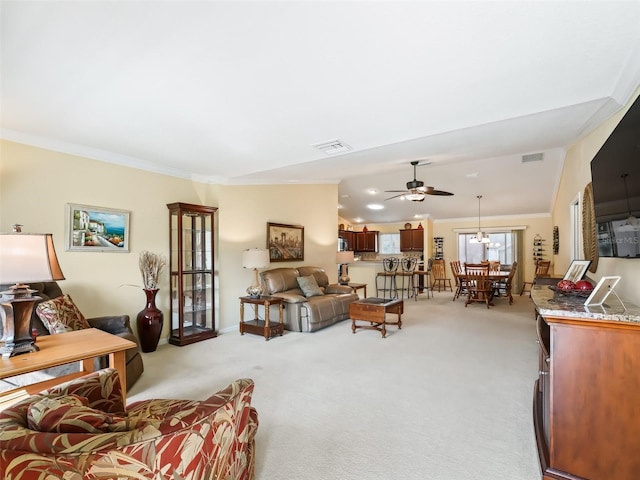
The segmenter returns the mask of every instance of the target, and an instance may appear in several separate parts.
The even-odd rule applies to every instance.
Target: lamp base
[[[246,290],[247,294],[252,298],[258,298],[261,296],[262,292],[262,288],[258,285],[250,285]]]
[[[29,353],[39,351],[39,347],[32,340],[21,343],[13,343],[9,344],[5,343],[0,349],[0,355],[5,358],[14,356],[25,353]]]
[[[4,344],[0,349],[0,354],[4,357],[10,357],[24,353],[28,353],[40,350],[35,344],[31,332],[31,318],[35,302],[42,297],[32,296],[17,298],[8,298],[5,296],[0,300],[0,304],[4,312],[2,319],[3,323],[2,327]]]
[[[263,290],[259,280],[258,277],[258,272],[257,268],[253,268],[254,274],[254,280],[252,284],[248,287],[246,291],[251,298],[257,298],[261,296]]]
[[[341,264],[340,274],[338,278],[338,283],[341,285],[346,285],[350,282],[350,277],[348,275],[348,269],[347,264]]]

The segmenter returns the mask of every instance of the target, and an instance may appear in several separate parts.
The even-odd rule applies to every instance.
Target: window
[[[459,260],[464,263],[479,263],[484,260],[495,261],[499,261],[503,265],[509,265],[513,263],[514,259],[514,235],[510,232],[492,232],[487,234],[491,242],[487,243],[470,243],[471,238],[475,237],[476,233],[460,233],[458,236],[458,244]]]
[[[378,238],[379,242],[379,252],[382,254],[400,254],[400,233],[380,233]]]

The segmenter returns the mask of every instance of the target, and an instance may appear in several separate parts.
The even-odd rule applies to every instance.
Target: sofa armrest
[[[338,294],[351,293],[354,291],[353,288],[347,285],[331,284],[325,288],[325,294]]]
[[[189,427],[211,416],[214,424],[225,424],[234,423],[236,428],[241,429],[255,423],[257,429],[257,414],[253,414],[254,419],[249,419],[254,383],[251,379],[239,379],[224,389],[203,401],[185,400],[157,399],[144,400],[127,405],[127,415],[130,420],[146,420],[159,421],[155,425],[163,435]]]
[[[88,323],[93,327],[115,335],[118,335],[124,333],[133,333],[130,324],[130,320],[128,315],[119,315],[115,316],[105,316],[87,319]]]
[[[109,368],[93,372],[77,379],[71,380],[46,390],[40,393],[47,396],[53,397],[72,394],[87,398],[89,402],[89,407],[101,410],[101,411],[121,415],[125,415],[124,398],[117,370]]]

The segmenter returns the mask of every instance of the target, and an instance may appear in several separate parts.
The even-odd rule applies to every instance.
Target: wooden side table
[[[348,283],[348,286],[352,287],[357,294],[357,290],[362,289],[364,289],[364,298],[368,297],[367,296],[367,284],[365,283]]]
[[[283,313],[283,298],[271,296],[266,296],[254,297],[244,296],[240,298],[240,316],[239,331],[242,336],[245,332],[264,336],[265,340],[269,340],[272,336],[278,335],[282,336],[284,332]],[[244,321],[244,308],[245,304],[249,304],[253,305],[254,311],[254,319],[249,321]],[[279,305],[279,322],[269,321],[270,305]],[[258,313],[258,308],[261,304],[264,309],[264,320],[260,319]]]

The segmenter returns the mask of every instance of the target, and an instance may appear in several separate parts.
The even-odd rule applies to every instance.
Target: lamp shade
[[[353,263],[354,261],[354,252],[352,251],[341,251],[336,253],[336,263],[339,264],[346,264]]]
[[[41,282],[63,280],[65,279],[62,272],[56,254],[52,234],[5,233],[0,235],[0,284]]]
[[[242,260],[242,264],[243,268],[263,268],[269,266],[270,262],[269,255],[269,251],[266,249],[256,249],[248,249],[243,252]]]

